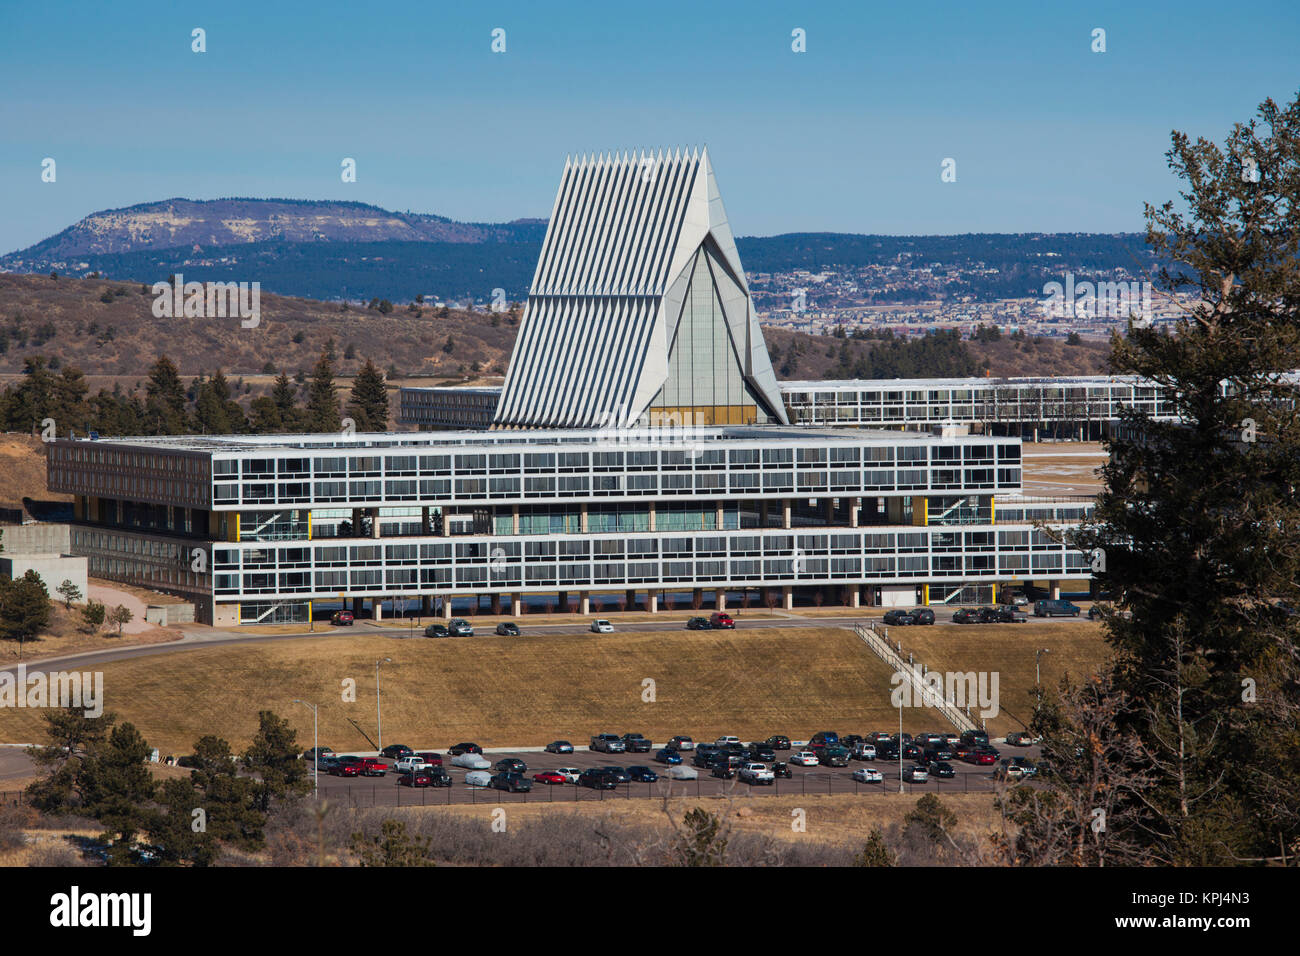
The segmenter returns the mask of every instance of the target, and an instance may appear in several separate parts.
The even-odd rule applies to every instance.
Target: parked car
[[[380,751],[380,755],[385,758],[394,760],[413,755],[414,751],[406,745],[395,744],[385,747]]]
[[[875,761],[877,754],[876,744],[863,741],[855,746],[851,753],[852,759],[862,761]]]
[[[596,619],[591,622],[590,630],[594,633],[614,633],[614,626],[606,619]]]
[[[355,619],[354,614],[350,611],[341,610],[333,613],[330,618],[331,625],[340,626],[353,626]]]
[[[599,790],[613,790],[617,788],[617,781],[607,772],[600,768],[592,768],[582,772],[577,781],[578,786]]]
[[[448,753],[454,757],[466,753],[482,754],[482,748],[475,743],[469,742],[463,742],[454,745],[448,748]]]
[[[1029,599],[1022,591],[1016,590],[1009,590],[1002,593],[1002,603],[1022,607],[1029,605]]]
[[[698,779],[698,772],[693,768],[685,765],[669,766],[665,772],[669,778],[675,780],[694,780]]]
[[[639,733],[627,733],[622,736],[625,747],[625,751],[629,753],[649,753],[652,748],[652,742]]]
[[[933,610],[929,608],[923,607],[914,609],[911,612],[915,624],[920,625],[933,625],[935,622],[935,615]]]
[[[615,753],[626,753],[626,745],[622,738],[615,734],[605,733],[591,736],[589,749],[596,752]]]
[[[450,632],[446,626],[442,624],[435,623],[427,626],[424,630],[424,636],[428,638],[445,638],[451,636]]]
[[[708,630],[714,627],[707,618],[701,617],[690,617],[686,623],[685,628],[689,630]]]
[[[1000,605],[995,608],[997,622],[1002,623],[1024,623],[1028,621],[1028,616],[1017,608],[1011,605]]]
[[[969,730],[962,733],[959,739],[963,743],[973,744],[979,746],[987,746],[989,743],[989,738],[986,731],[978,730]]]
[[[464,636],[473,636],[473,628],[467,620],[459,618],[453,618],[448,623],[448,629],[451,635],[459,637]]]
[[[488,770],[491,766],[490,761],[478,753],[464,752],[453,757],[451,761],[452,766],[473,770]]]
[[[403,774],[425,770],[428,766],[425,760],[421,757],[414,755],[402,757],[395,762],[393,768],[395,772],[403,773]]]
[[[839,736],[836,732],[824,731],[813,735],[808,744],[810,749],[820,745],[833,746],[839,744]]]
[[[361,758],[359,769],[361,776],[382,776],[386,775],[388,769],[386,764],[379,758]]]
[[[735,778],[738,771],[727,762],[715,762],[710,771],[711,776],[726,779],[731,779]]]
[[[986,622],[979,608],[961,608],[954,612],[951,619],[954,624],[976,624]]]
[[[547,744],[545,748],[545,752],[555,754],[571,754],[575,751],[573,746],[568,740],[556,740]]]
[[[781,735],[772,735],[765,742],[776,751],[789,751],[791,748],[791,741],[787,736]]]
[[[855,769],[852,774],[852,778],[857,782],[864,783],[882,783],[884,778],[882,772],[873,768],[864,767]]]
[[[946,761],[932,761],[927,768],[931,776],[938,778],[951,778],[955,777],[955,769],[952,764]]]
[[[817,755],[819,764],[830,767],[847,767],[849,760],[849,751],[843,747],[837,746],[826,746],[814,751]]]
[[[659,778],[657,773],[649,767],[638,765],[627,767],[627,772],[632,782],[651,783],[656,782]]]
[[[755,762],[767,764],[776,761],[776,753],[774,749],[768,745],[763,743],[754,743],[747,748],[742,755],[750,762]]]
[[[666,746],[680,751],[689,751],[694,749],[694,743],[691,737],[683,735],[676,735],[669,739]]]
[[[925,767],[918,765],[914,765],[903,769],[903,780],[908,782],[921,783],[928,781],[929,776]]]
[[[1023,747],[1027,747],[1032,745],[1034,741],[1032,734],[1025,732],[1014,732],[1007,735],[1006,740],[1006,744],[1010,746]]]
[[[436,788],[443,787],[450,787],[453,781],[449,774],[440,766],[431,766],[420,772],[427,776],[430,781],[429,786]]]
[[[683,759],[680,753],[676,750],[672,748],[663,748],[655,752],[652,759],[658,762],[668,765],[680,765]]]
[[[403,773],[397,779],[397,785],[415,788],[424,788],[432,786],[432,776],[426,771],[422,770],[418,770],[413,772]]]
[[[762,763],[752,762],[743,765],[738,772],[738,779],[751,785],[773,785],[775,781],[775,774]]]
[[[735,621],[730,615],[725,612],[714,612],[709,619],[710,623],[713,628],[722,629],[735,629]]]
[[[1071,616],[1078,617],[1082,609],[1066,600],[1039,600],[1034,603],[1034,616],[1039,617]]]
[[[529,792],[532,788],[531,782],[520,773],[510,772],[501,772],[491,777],[489,784],[491,788],[511,792]]]
[[[600,768],[611,776],[618,784],[630,783],[632,778],[628,769],[620,766],[611,765]]]
[[[777,761],[771,767],[774,777],[781,778],[792,778],[792,771],[787,763]]]
[[[922,754],[921,762],[927,765],[937,761],[949,761],[953,759],[954,755],[951,749],[946,744],[944,745],[931,747],[924,750]]]
[[[996,763],[998,756],[997,751],[987,748],[978,748],[970,755],[969,762],[979,765],[992,765]]]
[[[497,624],[495,630],[495,634],[502,636],[520,636],[521,632],[518,626],[512,622],[504,621]]]
[[[909,610],[895,609],[885,613],[883,619],[884,624],[890,626],[907,626],[915,623],[915,619]]]
[[[361,764],[361,758],[353,756],[338,757],[330,766],[327,772],[331,775],[346,777],[360,776]]]
[[[318,763],[328,757],[336,756],[335,752],[332,748],[326,747],[313,747],[302,754],[302,759],[308,762],[309,766],[314,762]]]
[[[527,766],[523,760],[516,758],[502,758],[491,768],[497,773],[509,773],[522,774],[527,772]]]
[[[320,758],[317,768],[319,772],[330,774],[333,768],[338,765],[340,759],[336,756],[325,756]]]
[[[468,786],[484,788],[490,786],[492,776],[486,769],[478,769],[470,772],[465,775],[465,782]]]
[[[565,782],[576,785],[582,772],[579,768],[563,767],[555,771],[564,778]]]
[[[716,740],[714,745],[717,747],[725,747],[733,745],[739,745],[740,741],[738,737],[734,736],[721,736]]]
[[[795,753],[788,762],[806,767],[809,766],[816,766],[819,762],[817,755],[811,751],[806,750]]]

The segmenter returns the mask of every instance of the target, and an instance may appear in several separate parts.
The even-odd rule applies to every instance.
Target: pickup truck
[[[622,739],[625,745],[626,752],[631,753],[649,753],[652,748],[652,742],[639,733],[628,733],[623,735]]]
[[[740,780],[752,785],[759,784],[774,784],[775,779],[774,772],[761,763],[748,763],[741,767],[738,774]]]
[[[589,750],[608,753],[624,753],[628,749],[623,739],[615,734],[603,734],[593,735],[590,739]]]
[[[396,772],[403,773],[408,773],[426,770],[429,765],[423,758],[415,755],[401,757],[395,763],[393,768]]]
[[[381,760],[377,758],[362,758],[359,767],[359,773],[363,776],[384,776],[387,772],[387,765]]]

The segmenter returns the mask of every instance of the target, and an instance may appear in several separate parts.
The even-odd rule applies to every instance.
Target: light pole
[[[1040,655],[1050,653],[1050,649],[1043,648],[1035,651],[1036,684],[1040,698],[1041,696]]]
[[[319,763],[320,757],[318,733],[318,706],[300,699],[294,699],[294,702],[303,704],[311,709],[313,713],[314,735],[313,766],[314,799],[319,797]]]
[[[900,794],[904,794],[903,769],[903,759],[904,747],[902,726],[903,710],[902,702],[900,698],[899,715],[898,753],[899,757],[899,790]]]
[[[392,659],[387,657],[381,660],[377,660],[375,665],[376,675],[376,699],[377,719],[378,741],[378,747],[381,754],[383,749],[382,744],[382,721],[380,701],[379,670],[381,663],[391,663]]]

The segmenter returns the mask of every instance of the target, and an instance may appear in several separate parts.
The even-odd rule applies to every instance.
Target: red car
[[[332,625],[343,625],[350,626],[354,624],[354,616],[352,612],[344,610],[336,611],[331,617],[330,621]]]
[[[388,769],[385,763],[377,758],[362,758],[360,762],[359,769],[360,774],[366,776],[384,776]]]
[[[730,615],[724,612],[716,612],[711,615],[710,620],[712,627],[734,629],[735,627],[735,621]]]
[[[327,773],[338,776],[349,777],[357,777],[360,773],[362,760],[356,757],[346,756],[338,759],[327,767]]]
[[[978,765],[992,765],[996,763],[997,756],[993,751],[977,750],[972,756],[972,762]]]
[[[534,774],[533,780],[539,783],[549,784],[553,785],[566,783],[564,776],[555,771],[545,771]]]
[[[443,759],[441,755],[435,752],[419,752],[414,755],[423,759],[429,766],[443,766]]]
[[[428,787],[432,786],[432,776],[428,773],[424,771],[415,771],[417,772],[402,774],[396,782],[400,785],[412,787]]]

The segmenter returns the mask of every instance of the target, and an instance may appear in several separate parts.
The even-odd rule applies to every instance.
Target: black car
[[[881,742],[876,745],[876,755],[878,760],[887,762],[892,761],[897,761],[899,758],[899,750],[897,744],[886,742]]]
[[[885,613],[883,620],[884,624],[891,626],[902,626],[915,624],[916,622],[911,612],[900,609],[895,609]]]
[[[853,734],[841,736],[840,741],[840,745],[851,751],[855,748],[857,744],[865,740],[861,735]]]
[[[927,763],[949,761],[955,758],[952,751],[946,746],[938,746],[926,749],[922,755],[922,762]]]
[[[526,773],[528,768],[523,760],[516,758],[503,758],[493,765],[493,771],[499,774],[521,774]]]
[[[777,751],[787,751],[791,750],[791,741],[787,736],[781,735],[772,735],[764,742]]]
[[[922,752],[920,747],[913,743],[905,743],[903,746],[903,755],[904,759],[908,759],[919,760]]]
[[[531,782],[525,777],[518,773],[508,772],[503,772],[495,775],[491,778],[489,784],[490,788],[512,792],[529,792],[532,788]]]
[[[574,751],[573,745],[568,741],[562,740],[556,740],[546,745],[545,752],[556,754],[572,754]]]
[[[340,759],[336,756],[324,756],[319,759],[317,767],[319,772],[329,774],[332,768],[338,765]]]
[[[380,755],[385,758],[395,760],[411,756],[415,753],[412,749],[404,745],[390,745],[380,750]]]
[[[659,779],[658,774],[650,768],[645,766],[636,765],[627,768],[627,772],[632,782],[653,783]]]
[[[841,746],[826,746],[814,749],[819,761],[820,765],[831,767],[844,767],[848,766],[850,754],[848,750]]]
[[[474,743],[467,742],[463,742],[454,745],[448,748],[448,754],[452,756],[458,756],[467,753],[482,754],[482,747]]]
[[[1028,621],[1028,616],[1023,612],[1011,605],[1002,605],[991,609],[994,613],[996,622],[1001,623],[1024,623]]]
[[[691,630],[708,630],[713,629],[713,626],[707,617],[692,617],[686,621],[686,629]]]
[[[430,624],[424,630],[424,636],[430,638],[445,638],[450,636],[450,632],[446,626],[441,624]]]
[[[961,735],[960,739],[962,743],[980,746],[989,746],[989,738],[986,731],[981,731],[973,730],[971,731],[964,731]]]
[[[512,622],[507,621],[498,623],[495,629],[496,634],[502,636],[520,636],[520,630],[518,626]]]
[[[953,613],[952,618],[952,622],[956,624],[974,624],[985,623],[985,620],[981,613],[981,609],[975,608],[962,608]]]
[[[776,753],[773,748],[765,744],[752,744],[748,749],[743,752],[741,756],[747,762],[773,763],[776,759]]]
[[[938,778],[953,778],[955,775],[955,770],[950,762],[937,760],[929,763],[927,768],[931,776]]]
[[[935,622],[935,613],[929,608],[918,608],[911,611],[913,623],[919,625],[933,625]]]
[[[647,753],[651,752],[652,746],[652,742],[638,733],[627,733],[622,736],[625,746],[626,753]]]
[[[714,764],[710,772],[712,776],[724,779],[732,779],[736,777],[736,770],[728,763],[719,762]]]
[[[582,772],[579,776],[577,782],[578,786],[599,790],[613,790],[617,788],[618,782],[613,776],[603,769],[599,768],[593,768]]]
[[[599,768],[608,774],[619,784],[631,782],[632,778],[629,770],[620,766],[608,766]]]
[[[788,764],[784,762],[775,762],[771,767],[775,778],[792,778],[792,772]]]

